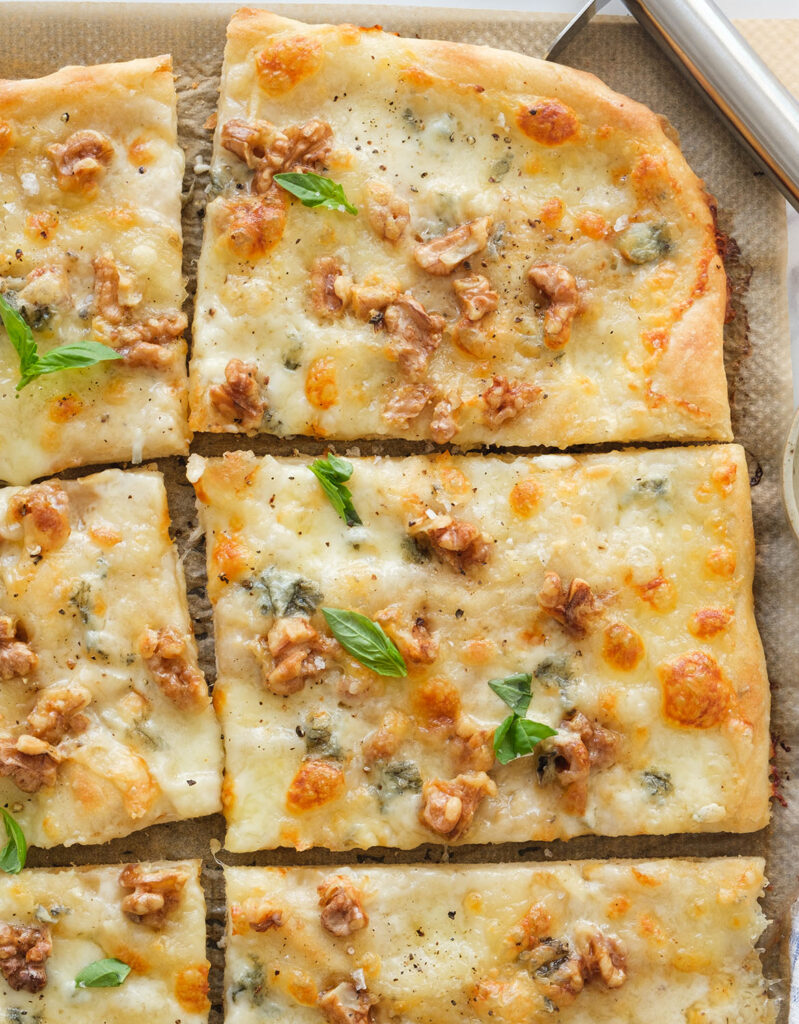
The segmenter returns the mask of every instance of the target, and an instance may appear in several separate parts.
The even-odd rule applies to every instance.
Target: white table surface
[[[404,6],[436,6],[466,9],[527,10],[533,12],[560,12],[566,14],[576,13],[582,6],[582,0],[403,0]],[[789,252],[788,257],[788,278],[790,303],[792,360],[794,368],[794,390],[795,404],[799,405],[799,213],[788,207]],[[716,0],[717,5],[729,18],[799,18],[799,0]],[[625,14],[626,10],[619,0],[613,0],[602,12],[612,14]],[[252,0],[252,5],[268,6],[268,0]],[[65,2],[102,2],[102,0],[61,0]],[[315,0],[320,5],[344,0]],[[198,2],[198,0],[172,0],[172,2]],[[199,0],[199,2],[213,2],[213,0]],[[290,4],[294,0],[280,0]],[[11,0],[0,0],[1,5]],[[27,0],[29,4],[38,0]],[[127,0],[129,4],[138,0]]]

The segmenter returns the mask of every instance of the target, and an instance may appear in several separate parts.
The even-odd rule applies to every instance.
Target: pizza
[[[74,344],[103,344],[119,357],[91,365],[43,373],[21,389],[20,359],[0,325],[0,479],[19,485],[69,466],[146,458],[188,452],[186,352],[181,222],[181,192],[184,158],[177,141],[176,96],[169,56],[91,67],[68,67],[41,79],[0,82],[0,296],[22,317],[41,359]]]
[[[163,479],[158,472],[109,470],[75,480],[51,480],[28,487],[0,489],[0,804],[16,816],[30,844],[43,847],[104,842],[157,822],[199,817],[219,809],[222,753],[218,726],[198,662],[182,574],[169,535],[170,522]]]
[[[401,1020],[410,1024],[447,1024],[464,1021],[488,1024],[544,1024],[556,1018],[564,1024],[706,1024],[733,1021],[762,1024],[776,1020],[775,1003],[769,999],[755,945],[766,922],[756,902],[764,884],[762,860],[733,858],[708,860],[598,861],[552,864],[278,868],[227,867],[226,1022],[250,1024],[272,1017],[290,1024],[367,1024],[374,1020]]]
[[[212,460],[193,455],[188,464],[207,538],[208,592],[214,607],[218,677],[214,697],[227,745],[223,794],[230,850],[319,846],[334,849],[558,839],[589,833],[616,835],[758,830],[769,821],[768,683],[752,606],[753,542],[745,455],[736,445],[568,456],[425,456],[306,461],[236,452]],[[330,474],[351,469],[339,508],[328,495]]]
[[[75,1020],[92,1024],[204,1024],[208,1018],[205,904],[199,881],[200,861],[181,861],[64,869],[29,869],[15,876],[0,875],[0,1012],[3,1020],[28,1024]]]
[[[398,437],[469,446],[492,444],[569,446],[575,443],[667,439],[731,439],[722,354],[726,284],[716,242],[713,204],[659,117],[587,74],[510,52],[404,37],[349,25],[307,25],[263,11],[243,10],[228,25],[197,292],[190,373],[191,426],[196,430],[337,438]]]

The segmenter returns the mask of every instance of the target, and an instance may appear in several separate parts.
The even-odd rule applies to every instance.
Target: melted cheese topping
[[[176,97],[169,56],[87,68],[67,68],[43,79],[0,84],[0,290],[27,307],[40,353],[81,340],[93,340],[119,347],[97,328],[92,259],[109,254],[122,271],[120,298],[126,315],[133,320],[180,310],[185,294],[181,266],[180,198],[184,159],[177,142]],[[72,465],[129,460],[187,452],[185,341],[172,342],[176,359],[165,370],[114,362],[40,377],[18,394],[19,361],[0,325],[0,479],[19,484]],[[94,187],[61,189],[48,149],[86,131],[100,132],[114,150]]]
[[[728,1021],[764,1024],[775,1019],[774,1003],[768,999],[754,945],[765,923],[756,902],[763,884],[763,861],[731,858],[705,861],[589,862],[552,865],[343,868],[225,868],[230,915],[226,951],[226,1020],[233,1024],[254,1024],[268,1018],[292,1024],[316,1024],[327,1019],[316,1005],[316,995],[344,980],[365,987],[377,1001],[377,1017],[412,1024],[447,1024],[469,1020],[489,1024],[543,1024],[553,1019],[554,1006],[545,1002],[547,975],[519,957],[518,930],[533,907],[544,936],[573,945],[576,928],[586,923],[620,939],[626,952],[626,980],[612,990],[595,977],[555,1017],[564,1024],[650,1024],[723,1024]],[[369,925],[344,937],[335,937],[321,927],[317,887],[330,873],[346,876],[360,891]],[[283,924],[260,933],[248,926],[248,910],[263,904],[282,912]]]
[[[46,962],[47,983],[40,994],[12,990],[0,974],[0,1006],[5,1020],[30,1022],[81,1021],[90,1024],[202,1024],[207,1020],[206,980],[209,966],[205,956],[205,904],[199,881],[200,861],[158,863],[142,866],[182,871],[187,876],[177,905],[167,916],[164,929],[159,931],[129,919],[120,906],[129,891],[119,885],[120,866],[50,870],[27,870],[17,876],[0,876],[0,921],[17,926],[46,925],[52,938],[52,951]],[[117,958],[133,968],[120,988],[76,988],[74,979],[85,966],[102,958]]]
[[[59,484],[69,500],[69,534],[61,547],[48,550],[33,546],[9,510],[19,489],[0,490],[0,614],[16,618],[39,662],[25,678],[4,679],[0,696],[0,733],[3,737],[32,731],[26,721],[37,702],[62,689],[84,691],[91,700],[80,712],[87,720],[82,730],[68,731],[57,747],[57,781],[32,793],[22,792],[11,778],[0,778],[0,802],[14,812],[31,844],[44,847],[103,842],[158,822],[198,817],[219,810],[222,753],[218,725],[204,689],[195,705],[181,708],[161,687],[143,657],[141,646],[144,631],[171,628],[185,641],[184,662],[201,681],[183,581],[169,534],[169,516],[162,476],[156,472],[111,470]]]
[[[620,834],[755,830],[768,823],[768,686],[752,605],[753,543],[746,467],[742,448],[719,446],[578,456],[357,459],[349,485],[363,525],[346,528],[303,461],[236,453],[209,461],[193,455],[189,465],[207,535],[209,593],[214,604],[219,679],[214,697],[228,745],[225,802],[230,850],[320,845],[333,849],[382,845],[407,848],[442,839],[419,821],[422,781],[455,777],[469,765],[463,737],[475,736],[499,791],[483,799],[462,841],[477,843],[565,838],[585,833]],[[421,620],[439,646],[431,663],[409,662],[407,679],[381,678],[340,653],[297,692],[281,697],[266,687],[263,676],[273,665],[262,643],[278,615],[299,615],[320,604],[360,612],[373,619],[387,609],[400,630]],[[535,755],[492,767],[490,735],[509,712],[486,682],[520,672],[533,675],[529,718],[557,728],[573,710],[619,734],[614,763],[591,770],[585,809],[574,809],[562,785],[536,776],[544,767]],[[448,516],[475,525],[489,542],[488,562],[460,572],[410,539],[411,525]],[[600,608],[582,637],[543,612],[537,599],[547,572],[587,581]],[[393,746],[385,756],[370,752],[386,733]],[[322,635],[330,635],[318,607],[310,621]]]
[[[577,71],[486,48],[406,39],[350,26],[312,26],[245,9],[229,25],[211,173],[213,201],[208,206],[198,280],[191,379],[192,423],[196,430],[235,431],[253,427],[222,413],[209,396],[211,386],[224,384],[227,363],[235,357],[255,366],[267,383],[264,432],[350,438],[384,435],[443,440],[430,426],[439,399],[454,407],[453,442],[567,445],[611,440],[731,437],[721,348],[725,285],[705,192],[652,113]],[[221,144],[224,125],[233,120],[265,120],[281,129],[315,119],[332,127],[332,151],[318,171],[341,183],[358,216],[303,205],[290,198],[284,229],[273,212],[260,224],[246,192],[254,172]],[[355,315],[355,304],[334,313],[316,312],[311,295],[311,266],[327,256],[354,286],[394,285],[446,320],[443,339],[422,377],[432,396],[424,410],[405,424],[384,418],[389,400],[410,381],[399,366],[381,316]],[[544,342],[548,299],[529,284],[527,269],[541,263],[564,266],[577,281],[577,309],[568,342],[556,352]],[[482,217],[490,220],[487,245],[448,275],[429,274],[414,259],[414,247]],[[398,240],[385,239],[370,223],[369,194],[376,182],[409,206],[410,222]],[[498,309],[470,326],[464,324],[453,283],[471,273],[484,276],[498,296]],[[541,389],[521,413],[487,422],[484,395],[496,376]],[[548,118],[547,133],[535,118]]]

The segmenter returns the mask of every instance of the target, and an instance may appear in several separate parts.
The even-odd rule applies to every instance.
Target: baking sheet
[[[750,462],[757,543],[756,606],[772,683],[777,798],[771,828],[750,836],[716,835],[603,839],[588,837],[562,843],[443,848],[437,846],[402,852],[383,850],[354,853],[267,851],[252,855],[218,855],[231,864],[300,864],[341,862],[516,861],[556,858],[766,855],[771,882],[764,908],[774,922],[764,937],[766,973],[777,980],[786,970],[779,944],[798,880],[791,838],[797,835],[799,731],[799,702],[793,694],[794,669],[799,661],[799,554],[781,507],[780,456],[792,409],[785,273],[785,204],[640,30],[623,19],[596,19],[562,55],[562,62],[594,72],[614,87],[664,114],[679,132],[686,157],[719,200],[721,228],[735,240],[727,253],[735,316],[727,327],[725,348],[736,439],[746,447]],[[30,77],[45,74],[67,63],[95,63],[172,52],[178,81],[181,142],[186,150],[185,271],[191,296],[202,225],[206,176],[194,172],[210,155],[211,135],[202,126],[215,105],[226,23],[236,4],[5,4],[3,8],[5,40],[17,41],[0,52],[0,77]],[[358,21],[407,34],[461,40],[541,54],[563,24],[563,17],[393,8],[275,4],[274,10],[305,20]],[[215,946],[222,929],[222,882],[216,856],[224,835],[223,820],[218,816],[198,821],[158,826],[103,846],[30,852],[29,866],[116,862],[129,859],[204,856],[204,876],[209,903],[209,955],[212,961],[213,1022],[220,1021],[221,951]],[[186,481],[182,459],[160,461],[167,478],[176,541],[183,552],[193,615],[206,673],[213,679],[212,623],[204,589],[204,552],[196,540],[193,491]],[[214,455],[237,446],[277,454],[321,452],[323,445],[309,440],[242,439],[198,436],[191,450]],[[766,37],[757,29],[760,53],[780,49],[790,58],[788,35]],[[362,443],[362,453],[424,450],[425,445]],[[787,993],[784,981],[775,981],[775,992]]]

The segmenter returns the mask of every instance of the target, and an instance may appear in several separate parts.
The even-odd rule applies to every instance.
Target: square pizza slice
[[[8,330],[0,335],[0,479],[17,485],[70,466],[145,458],[188,451],[186,354],[181,221],[181,193],[184,157],[177,143],[176,97],[170,56],[91,67],[68,67],[41,79],[0,82],[0,298]]]
[[[575,443],[664,439],[732,439],[722,349],[727,284],[716,242],[713,204],[657,115],[581,71],[486,47],[406,38],[350,25],[310,25],[246,8],[228,26],[196,303],[190,376],[193,429],[338,438],[393,436],[472,446],[490,443],[566,447]]]
[[[28,869],[15,876],[0,876],[0,1016],[4,1021],[49,1024],[77,1021],[89,1024],[203,1024],[208,1018],[205,902],[199,881],[200,861],[186,861],[59,869]]]
[[[219,810],[222,756],[219,729],[198,662],[182,574],[170,536],[166,493],[161,475],[155,472],[110,470],[73,481],[49,481],[28,487],[0,489],[0,803],[17,817],[31,845],[41,846],[100,843],[154,823],[202,816]]]
[[[189,463],[207,536],[209,593],[214,606],[219,677],[214,694],[228,748],[223,799],[229,825],[227,848],[417,846],[421,844],[550,840],[588,833],[608,835],[757,830],[769,821],[769,690],[751,596],[754,559],[748,477],[742,448],[727,445],[575,456],[362,458],[278,459],[240,452]]]
[[[769,998],[755,944],[766,923],[757,902],[764,885],[762,859],[731,858],[709,860],[599,861],[552,864],[349,868],[225,868],[229,913],[226,952],[226,1021],[230,1024],[252,1024],[271,1017],[289,1024],[360,1024],[400,1019],[405,1024],[545,1024],[553,1019],[569,1024],[690,1024],[729,1021],[763,1024],[776,1020],[775,1003]]]

